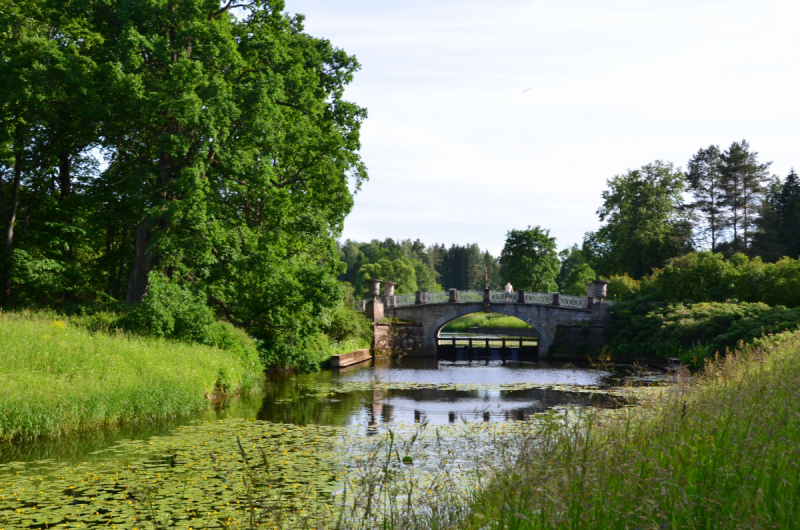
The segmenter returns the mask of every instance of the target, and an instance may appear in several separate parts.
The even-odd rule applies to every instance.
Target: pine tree
[[[792,168],[783,185],[778,203],[779,205],[779,217],[778,240],[784,247],[784,253],[790,257],[797,258],[800,256],[800,178]]]
[[[702,220],[697,234],[707,240],[713,252],[722,239],[724,229],[727,222],[727,213],[723,207],[724,192],[721,153],[718,146],[712,145],[705,149],[700,149],[690,160],[687,167],[686,178],[689,190],[694,198],[694,202],[686,206]]]
[[[748,237],[756,227],[758,217],[757,212],[765,193],[764,185],[768,177],[768,169],[772,162],[761,164],[757,160],[758,153],[750,150],[749,144],[745,139],[740,142],[733,142],[727,151],[721,154],[721,173],[723,178],[724,194],[723,206],[729,211],[729,225],[733,231],[732,247],[734,251],[740,251],[749,252]]]

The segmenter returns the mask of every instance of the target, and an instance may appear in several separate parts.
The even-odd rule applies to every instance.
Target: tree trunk
[[[748,204],[747,187],[746,182],[743,185],[743,194],[744,198],[743,205],[744,210],[743,212],[744,216],[743,221],[743,238],[744,244],[743,249],[745,254],[747,254],[748,246],[747,236],[748,224]]]
[[[126,301],[127,306],[140,302],[147,291],[148,283],[148,274],[152,268],[155,256],[148,248],[150,240],[150,220],[146,219],[139,224],[136,231],[134,254],[133,258]]]
[[[71,192],[71,160],[68,151],[62,150],[59,154],[59,187],[60,189],[59,200],[69,199]]]
[[[13,250],[14,228],[17,214],[24,152],[22,148],[22,142],[20,142],[15,156],[14,171],[14,179],[11,192],[11,204],[7,206],[5,224],[6,222],[3,255],[2,301],[3,306],[7,307],[11,305],[11,255]]]

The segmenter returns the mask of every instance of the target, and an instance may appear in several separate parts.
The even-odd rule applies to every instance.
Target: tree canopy
[[[556,277],[559,272],[559,263],[556,251],[556,243],[555,238],[549,236],[549,230],[530,226],[524,230],[511,230],[507,232],[505,245],[501,254],[501,262],[507,272],[508,281],[517,289],[541,292],[553,292],[557,290]]]
[[[683,173],[670,163],[658,161],[607,180],[608,189],[602,192],[603,204],[596,212],[604,225],[594,233],[587,233],[582,247],[592,268],[602,275],[621,274],[626,273],[638,278],[665,264],[668,259],[685,254],[691,250],[691,225],[682,213],[682,193],[685,188]]]
[[[280,0],[258,0],[240,5],[209,0],[102,0],[36,0],[0,6],[1,110],[0,146],[1,208],[5,223],[2,281],[3,305],[81,305],[116,302],[140,303],[154,273],[199,295],[222,317],[260,338],[268,348],[297,352],[289,364],[301,361],[307,340],[317,330],[316,318],[341,298],[336,276],[342,271],[334,245],[353,203],[350,184],[358,188],[368,175],[358,152],[360,128],[367,111],[344,99],[344,89],[360,66],[354,57],[303,30],[303,16],[288,16]]]

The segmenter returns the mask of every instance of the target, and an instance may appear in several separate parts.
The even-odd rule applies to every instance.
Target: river
[[[396,360],[377,360],[338,370],[325,370],[316,374],[282,374],[269,377],[262,396],[230,399],[192,417],[159,422],[135,423],[58,438],[0,445],[0,528],[44,528],[66,524],[68,528],[113,525],[127,529],[148,516],[144,501],[157,498],[162,513],[182,511],[179,527],[195,527],[203,517],[221,521],[241,516],[243,497],[237,486],[248,473],[240,451],[274,462],[262,484],[281,495],[294,495],[286,508],[301,513],[309,503],[329,502],[340,488],[349,446],[363,446],[389,429],[399,432],[423,424],[435,428],[437,437],[465,425],[497,430],[549,411],[575,407],[619,408],[628,400],[616,390],[633,385],[660,385],[666,378],[661,374],[626,365],[599,367],[542,361],[531,363],[494,361],[473,363],[407,358]],[[226,527],[222,521],[205,526]],[[241,450],[236,439],[245,440]]]

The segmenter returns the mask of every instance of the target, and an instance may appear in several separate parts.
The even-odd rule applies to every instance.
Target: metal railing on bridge
[[[561,306],[569,307],[584,308],[587,306],[587,298],[574,296],[566,295],[561,294],[559,297]]]
[[[540,304],[544,304],[548,305],[552,303],[552,293],[526,292],[524,294],[525,303]]]
[[[485,301],[485,295],[484,291],[468,290],[455,291],[455,300],[451,300],[451,292],[420,292],[413,294],[390,295],[382,298],[387,307],[395,307],[410,306],[420,304],[431,304],[448,303],[454,301],[460,303],[480,303]],[[522,293],[525,304],[557,305],[562,307],[579,308],[588,308],[588,301],[586,297],[573,296],[555,293],[526,292]],[[508,293],[493,290],[489,292],[490,302],[494,304],[503,303],[515,304],[520,302],[520,292]],[[357,306],[356,310],[364,310],[369,300],[363,299]],[[558,295],[558,301],[554,303],[554,295]]]
[[[483,291],[469,290],[465,290],[461,291],[457,291],[457,300],[460,302],[472,302],[479,303],[483,301],[484,294]]]

